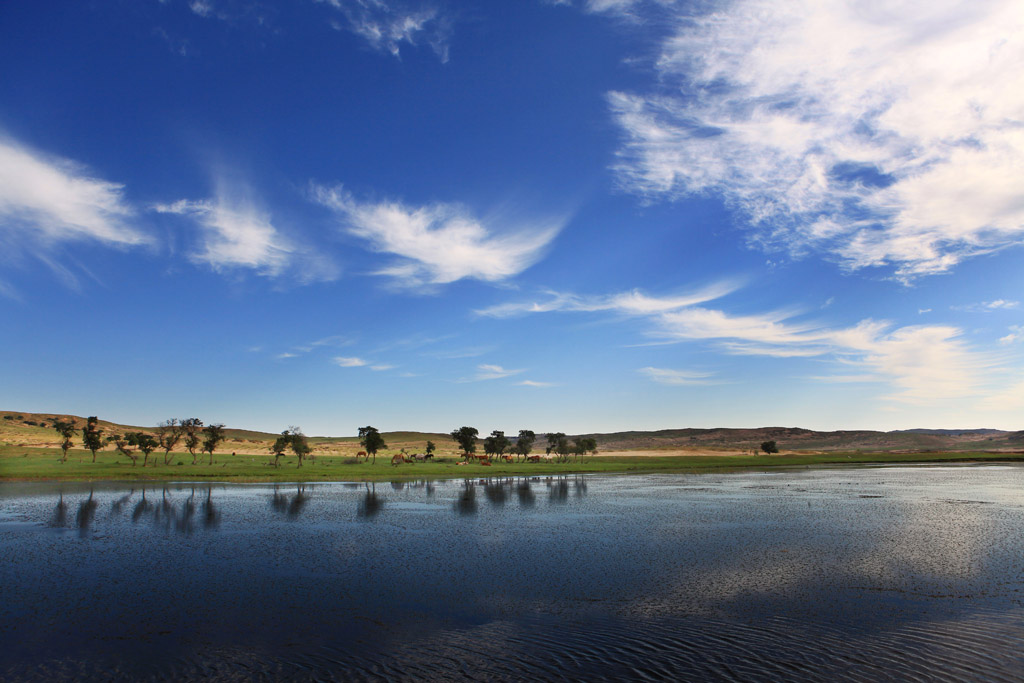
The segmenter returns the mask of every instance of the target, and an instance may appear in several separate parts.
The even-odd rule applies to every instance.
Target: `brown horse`
[[[409,463],[410,461],[405,455],[400,453],[393,456],[391,462],[392,466],[396,466],[403,463]]]

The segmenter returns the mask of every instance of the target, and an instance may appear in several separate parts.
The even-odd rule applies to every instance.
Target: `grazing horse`
[[[392,457],[391,464],[394,466],[404,463],[410,463],[409,459],[403,454],[397,454]]]
[[[357,451],[356,457],[364,457],[364,458],[368,457],[366,451],[359,451],[358,453]]]
[[[527,457],[527,461],[533,463],[539,463],[541,459],[541,455],[530,455],[528,456]]]
[[[505,454],[501,456],[503,460],[510,463],[514,461],[513,456],[506,454]]]

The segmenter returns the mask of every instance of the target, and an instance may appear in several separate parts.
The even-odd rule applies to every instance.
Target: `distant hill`
[[[694,428],[583,434],[595,438],[600,451],[718,450],[732,451],[757,449],[762,442],[774,439],[781,450],[819,451],[915,451],[1024,450],[1024,431],[1011,432],[992,429],[915,429],[884,432],[867,430],[817,431],[795,427],[761,427],[757,428]],[[60,442],[51,425],[56,418],[73,419],[81,426],[85,424],[85,417],[58,414],[0,411],[0,445],[58,447]],[[447,433],[402,431],[382,433],[391,449],[405,448],[411,452],[423,450],[427,440],[432,440],[441,452],[454,452],[457,448]],[[279,433],[228,428],[222,450],[244,453],[265,453]],[[310,442],[318,452],[345,454],[359,451],[358,437],[310,436]],[[156,428],[125,425],[100,419],[100,426],[108,434],[117,431],[144,431],[153,433]],[[545,444],[543,435],[539,434],[536,450],[542,450]]]

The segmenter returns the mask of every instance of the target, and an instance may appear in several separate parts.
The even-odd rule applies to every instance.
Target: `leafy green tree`
[[[168,465],[171,458],[170,453],[184,435],[184,427],[181,420],[174,418],[161,422],[157,427],[157,439],[160,447],[165,451],[164,458],[164,464]]]
[[[507,449],[509,445],[509,441],[503,431],[495,430],[484,440],[484,449],[486,454],[500,457]]]
[[[479,432],[476,428],[465,426],[455,430],[450,433],[451,438],[458,443],[464,454],[467,455],[474,453],[476,450],[476,443]]]
[[[582,460],[582,456],[587,452],[596,452],[597,448],[596,440],[592,437],[577,437],[574,441],[574,455],[578,456]]]
[[[274,458],[274,466],[279,468],[279,458],[283,456],[285,452],[289,447],[291,442],[290,436],[288,430],[285,430],[275,441],[271,448]]]
[[[198,418],[187,418],[180,421],[185,434],[184,444],[193,458],[192,464],[195,465],[197,458],[196,450],[201,444],[201,438],[198,434],[203,427],[203,421]]]
[[[548,444],[546,448],[546,453],[550,455],[553,452],[558,452],[558,447],[561,441],[565,440],[566,434],[559,432],[555,433],[548,433],[546,437]]]
[[[144,432],[131,432],[126,435],[126,439],[129,445],[137,446],[138,450],[144,453],[144,460],[143,467],[147,465],[150,454],[159,446],[159,442],[151,435]]]
[[[425,448],[427,456],[432,456],[436,448],[435,444],[432,441],[428,440]]]
[[[299,427],[292,427],[286,430],[291,448],[298,458],[298,463],[297,467],[301,467],[306,456],[310,455],[312,448],[308,445],[308,440]]]
[[[518,437],[514,446],[514,451],[519,455],[525,457],[531,452],[536,436],[534,432],[530,430],[520,430]]]
[[[212,465],[214,460],[214,452],[218,446],[226,437],[224,433],[225,425],[221,423],[211,424],[203,428],[202,432],[206,435],[202,443],[202,452],[208,452],[210,456],[210,465]]]
[[[569,456],[574,452],[574,448],[564,434],[556,441],[555,451],[558,455],[560,460],[564,462],[568,461]]]
[[[92,462],[96,463],[96,455],[97,451],[103,448],[104,443],[102,437],[103,430],[98,427],[98,417],[94,416],[87,417],[87,424],[82,430],[83,446],[92,452],[93,459]]]
[[[118,433],[114,433],[105,440],[109,443],[113,443],[118,451],[123,454],[131,460],[134,468],[137,461],[137,455],[129,446],[130,444],[127,436]]]
[[[364,461],[372,456],[374,464],[377,452],[388,448],[382,436],[376,428],[371,426],[367,426],[358,428],[358,434],[360,439],[360,443],[363,447],[367,455],[364,457]]]
[[[72,438],[77,430],[77,427],[74,419],[65,420],[61,418],[56,418],[53,423],[54,430],[61,436],[62,440],[61,444],[62,454],[61,463],[66,462],[68,449],[72,446]]]
[[[777,441],[771,440],[762,442],[760,448],[767,454],[773,454],[779,452],[776,442]]]

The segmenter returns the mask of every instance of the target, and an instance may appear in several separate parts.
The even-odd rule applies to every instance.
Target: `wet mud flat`
[[[764,473],[554,477],[374,484],[244,485],[2,484],[0,494],[0,680],[164,680],[201,677],[217,680],[519,680],[594,680],[706,678],[733,680],[1024,680],[1024,466],[981,466],[818,469]]]

